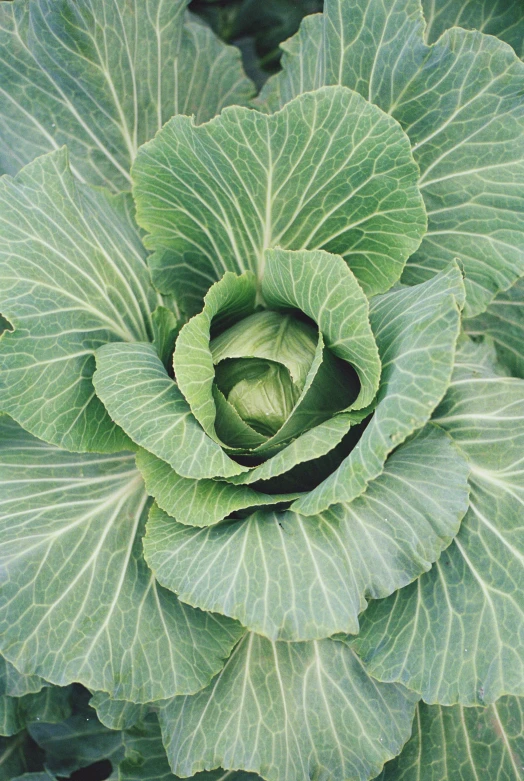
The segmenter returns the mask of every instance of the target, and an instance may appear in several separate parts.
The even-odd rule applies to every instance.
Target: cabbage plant
[[[164,779],[302,781],[520,779],[524,763],[524,610],[523,585],[524,419],[523,330],[524,66],[519,58],[524,16],[518,3],[329,0],[283,46],[283,67],[256,96],[235,48],[224,44],[178,0],[16,0],[0,3],[0,312],[0,498],[2,583],[0,605],[0,773],[29,781],[67,777],[80,768],[125,781]]]

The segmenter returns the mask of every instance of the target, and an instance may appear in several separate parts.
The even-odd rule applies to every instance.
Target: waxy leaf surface
[[[151,314],[160,299],[152,289],[137,228],[133,221],[129,195],[111,196],[78,184],[69,170],[67,150],[61,150],[39,158],[30,164],[14,179],[3,177],[0,182],[0,308],[16,330],[4,332],[0,342],[1,408],[39,438],[72,451],[114,452],[129,447],[129,440],[112,422],[93,390],[94,351],[107,342],[148,340],[152,331]]]
[[[455,28],[445,33],[431,48],[424,42],[424,22],[419,0],[325,0],[324,14],[305,18],[298,34],[284,45],[283,71],[270,79],[261,92],[261,106],[276,111],[297,95],[326,85],[341,84],[355,90],[396,118],[409,136],[421,174],[419,184],[428,213],[428,230],[419,249],[410,259],[404,278],[409,283],[420,282],[458,256],[466,269],[467,315],[472,316],[484,310],[491,299],[524,274],[523,232],[524,168],[524,108],[521,95],[524,65],[508,45],[491,36]],[[462,2],[452,4],[458,9]]]
[[[447,707],[429,706],[422,702],[417,706],[412,735],[399,757],[386,765],[383,773],[376,781],[477,781],[483,777],[492,781],[520,781],[524,767],[524,699],[516,697],[503,697],[491,706],[484,708]]]
[[[150,261],[154,282],[162,292],[173,292],[190,313],[200,310],[205,291],[228,270],[240,273],[250,269],[262,279],[265,249],[277,246],[288,249],[324,249],[343,256],[368,294],[385,291],[398,279],[408,256],[416,250],[427,224],[416,182],[418,173],[410,153],[409,142],[396,122],[355,93],[343,88],[329,88],[301,96],[272,117],[236,106],[227,109],[218,117],[198,128],[190,118],[175,116],[152,141],[141,148],[132,172],[139,224],[150,233],[145,240],[148,248],[155,251]]]
[[[428,43],[434,43],[442,34],[446,30],[453,27],[459,27],[478,30],[483,33],[495,36],[511,45],[519,56],[522,56],[524,39],[524,9],[520,0],[422,0],[422,4],[427,26],[425,36]]]
[[[123,733],[123,741],[126,757],[118,766],[119,781],[179,781],[179,777],[174,775],[171,770],[163,743],[158,719],[155,714],[151,714],[138,726]],[[262,781],[258,775],[241,771],[226,771],[219,769],[197,773],[190,781],[258,781]]]
[[[259,511],[247,518],[197,530],[179,524],[157,508],[152,508],[144,544],[146,558],[160,583],[176,592],[184,602],[237,618],[245,626],[274,640],[307,640],[323,638],[339,632],[358,632],[358,615],[366,606],[366,598],[385,595],[406,584],[428,568],[456,533],[468,502],[467,476],[470,468],[446,435],[431,428],[397,450],[388,461],[383,472],[361,497],[348,504],[335,505],[321,515],[305,517],[291,512]]]
[[[349,778],[364,781],[379,772],[385,760],[397,754],[410,733],[415,703],[415,696],[401,686],[380,684],[369,677],[358,659],[346,645],[330,639],[311,643],[273,643],[249,632],[237,646],[221,673],[211,685],[195,696],[175,698],[161,707],[159,716],[168,756],[175,773],[188,776],[206,767],[242,768],[262,774],[269,781],[302,781],[305,777],[329,777],[336,781]]]
[[[372,603],[362,618],[361,633],[354,641],[354,646],[365,660],[370,673],[382,680],[399,680],[418,692],[430,703],[471,705],[492,703],[504,693],[524,694],[524,528],[523,524],[524,478],[522,454],[524,441],[524,380],[485,376],[482,367],[465,373],[459,362],[454,382],[436,414],[436,422],[448,431],[470,460],[470,507],[455,540],[430,571],[417,581],[386,600]]]
[[[135,469],[133,453],[110,456],[76,455],[42,444],[5,418],[1,422],[0,453],[1,556],[4,566],[3,602],[0,617],[3,655],[24,672],[38,674],[59,685],[76,681],[127,700],[145,702],[199,689],[220,669],[240,631],[232,621],[202,613],[179,603],[172,594],[160,589],[143,559],[141,540],[148,502],[141,478]]]
[[[236,475],[246,470],[227,456],[219,445],[206,434],[194,417],[186,400],[167,372],[152,344],[121,344],[103,346],[96,354],[97,369],[94,379],[96,391],[113,419],[123,428],[133,441],[167,462],[182,476],[195,479]]]
[[[316,488],[294,503],[292,508],[303,514],[312,515],[327,509],[331,504],[351,501],[363,491],[368,482],[381,473],[386,456],[406,438],[425,424],[448,387],[451,376],[460,320],[459,307],[463,300],[463,286],[461,276],[457,266],[451,266],[449,270],[420,285],[395,290],[373,299],[370,314],[371,326],[379,349],[382,371],[375,412],[370,422],[356,446],[336,470]]]
[[[107,187],[114,192],[131,189],[130,169],[139,145],[150,139],[174,113],[194,114],[199,122],[209,119],[230,103],[244,104],[252,94],[252,85],[243,73],[238,50],[221,43],[207,27],[185,16],[186,0],[89,0],[80,4],[72,0],[17,0],[0,4],[0,171],[13,174],[36,157],[66,144],[70,150],[73,171],[80,180]]]

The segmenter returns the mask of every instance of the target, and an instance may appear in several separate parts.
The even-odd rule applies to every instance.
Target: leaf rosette
[[[523,694],[519,645],[511,641],[523,612],[515,596],[521,550],[516,507],[522,503],[519,446],[504,449],[510,427],[522,420],[522,383],[494,371],[487,347],[459,336],[464,300],[471,334],[501,309],[496,294],[520,276],[520,253],[478,282],[492,234],[484,230],[476,254],[458,266],[472,246],[438,216],[457,172],[437,169],[449,151],[424,146],[456,120],[444,86],[435,120],[425,86],[445,51],[451,80],[465,52],[452,49],[460,39],[478,62],[489,56],[510,75],[492,90],[507,90],[505,112],[517,118],[513,91],[522,66],[497,41],[456,31],[430,46],[415,46],[410,84],[376,85],[377,72],[359,35],[335,62],[335,1],[326,3],[326,15],[305,21],[280,74],[269,83],[260,101],[273,115],[235,106],[203,124],[180,114],[167,122],[153,140],[136,149],[175,109],[148,117],[127,107],[118,123],[119,154],[110,160],[111,137],[91,155],[89,100],[65,108],[64,132],[73,138],[74,173],[62,148],[41,157],[0,183],[0,308],[8,326],[1,339],[2,409],[0,449],[2,546],[6,597],[0,606],[1,652],[24,680],[64,685],[77,680],[92,690],[101,721],[129,731],[129,744],[160,740],[156,716],[137,726],[153,701],[172,770],[181,776],[223,768],[259,773],[272,781],[300,781],[309,777],[370,778],[407,742],[418,697],[431,704],[418,717],[437,722],[440,706],[490,704],[502,694]],[[161,76],[172,44],[194,74],[211,38],[188,18],[176,43],[167,26],[151,71]],[[54,8],[43,0],[30,9],[17,0],[2,34],[26,41],[12,21],[31,12],[32,38],[17,56],[30,71]],[[250,85],[236,78],[239,57],[213,44],[230,62],[230,78],[200,121],[233,100],[246,101]],[[399,16],[379,11],[375,47],[386,64],[409,49],[387,32]],[[51,56],[43,59],[53,101],[66,75]],[[513,176],[507,133],[492,164]],[[467,659],[450,643],[445,622],[467,638]],[[401,29],[420,34],[419,4],[403,4],[414,10]],[[475,123],[491,94],[475,81]],[[97,17],[86,14],[77,20],[96,43]],[[478,615],[496,647],[478,648]],[[508,577],[500,584],[501,546],[511,551]],[[36,129],[19,156],[24,163],[41,141]],[[114,196],[83,183],[84,178],[98,185],[113,182]],[[13,708],[8,714],[15,730],[27,717]],[[307,32],[318,33],[316,50],[303,46]],[[69,49],[69,37],[56,39],[57,57]],[[310,56],[325,45],[314,74]],[[455,570],[465,593],[451,589]],[[410,121],[415,103],[425,122]],[[344,5],[343,30],[354,24]],[[492,420],[484,408],[488,398],[496,409]],[[467,68],[482,81],[486,69]],[[367,90],[355,73],[369,75]],[[434,226],[428,234],[426,208]]]

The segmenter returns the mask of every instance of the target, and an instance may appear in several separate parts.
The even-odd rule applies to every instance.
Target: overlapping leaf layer
[[[52,781],[82,770],[122,781],[309,781],[471,781],[519,781],[524,772],[524,359],[523,340],[524,66],[521,60],[524,11],[514,0],[329,0],[284,45],[283,70],[269,79],[256,99],[237,49],[226,45],[186,10],[186,0],[14,0],[0,6],[0,287],[0,779]]]

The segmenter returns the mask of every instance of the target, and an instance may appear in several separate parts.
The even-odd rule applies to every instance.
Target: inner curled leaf
[[[215,377],[218,388],[243,420],[257,432],[270,437],[282,427],[300,398],[315,355],[318,333],[312,325],[302,322],[292,315],[271,311],[262,311],[254,314],[237,323],[210,342],[210,349],[216,369]]]

